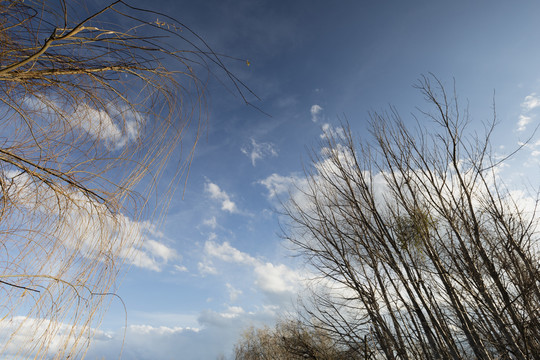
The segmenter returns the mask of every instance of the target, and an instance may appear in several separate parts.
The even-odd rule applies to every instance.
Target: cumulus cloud
[[[127,251],[135,254],[130,261],[132,265],[139,267],[144,268],[158,272],[162,271],[163,267],[171,260],[180,257],[175,250],[157,241],[148,239],[144,239],[140,247]]]
[[[266,263],[258,263],[254,269],[257,276],[256,284],[263,290],[267,292],[273,293],[294,292],[297,288],[297,284],[302,280],[299,274],[282,264],[274,265],[268,262]]]
[[[163,243],[164,235],[150,221],[136,221],[123,214],[113,214],[106,209],[104,205],[96,202],[80,192],[70,189],[62,189],[68,195],[64,198],[57,198],[53,190],[43,184],[35,183],[26,173],[12,172],[5,173],[5,179],[10,179],[11,185],[9,189],[11,199],[17,202],[19,206],[58,217],[58,222],[53,228],[55,232],[44,236],[52,236],[62,243],[66,248],[77,252],[78,256],[89,259],[115,259],[117,263],[127,262],[138,267],[159,271],[170,261],[179,257],[176,251]]]
[[[311,118],[313,122],[316,122],[320,120],[321,112],[322,114],[323,108],[319,105],[315,104],[311,106],[310,110]]]
[[[268,192],[268,198],[271,199],[281,195],[287,194],[287,193],[296,189],[294,188],[305,181],[305,179],[294,174],[289,176],[284,176],[274,173],[266,178],[257,182],[259,184],[265,186]]]
[[[527,126],[534,120],[534,114],[531,114],[535,108],[540,107],[540,97],[536,93],[532,93],[526,96],[521,104],[521,107],[523,110],[522,114],[520,114],[517,124],[517,131],[521,132],[526,130]]]
[[[110,104],[106,105],[106,110],[98,110],[86,104],[80,104],[75,110],[72,116],[74,122],[94,138],[103,141],[110,148],[119,149],[125,146],[139,137],[140,128],[142,124],[142,117],[137,113],[129,109],[122,109]]]
[[[30,318],[23,316],[15,316],[10,318],[4,318],[0,323],[0,338],[2,341],[2,356],[7,359],[30,358],[38,357],[38,351],[41,351],[40,345],[48,345],[48,351],[44,358],[51,359],[57,356],[62,357],[66,357],[70,351],[75,351],[86,344],[90,335],[94,341],[110,340],[111,336],[109,333],[85,326],[75,326],[50,319],[38,318]],[[81,338],[78,344],[74,338],[74,334],[80,334]]]
[[[227,242],[220,244],[213,241],[207,241],[204,246],[204,253],[210,257],[219,259],[226,262],[236,263],[250,265],[256,264],[257,260],[248,254],[241,251],[233,247]]]
[[[231,200],[229,195],[225,191],[221,190],[219,186],[211,182],[207,182],[205,185],[205,191],[209,194],[211,198],[217,200],[221,202],[221,209],[228,212],[233,213],[237,213],[239,212],[235,203]]]
[[[274,144],[272,143],[257,143],[254,138],[251,138],[251,144],[245,146],[241,148],[241,152],[250,158],[253,166],[255,166],[257,160],[262,159],[266,157],[276,157],[278,154]]]
[[[104,104],[102,109],[97,109],[85,103],[80,103],[73,107],[63,107],[53,99],[42,95],[38,95],[25,98],[24,105],[30,109],[39,111],[45,117],[49,116],[53,117],[61,113],[71,125],[82,130],[94,139],[102,143],[108,148],[112,150],[117,150],[122,148],[139,138],[142,126],[144,125],[145,119],[141,114],[126,106],[113,103]]]
[[[178,257],[178,255],[175,250],[157,241],[153,240],[148,240],[143,243],[142,247],[149,253],[164,260],[166,262],[167,262]]]
[[[195,325],[187,326],[183,325],[182,316],[171,314],[179,324],[162,326],[158,325],[141,324],[129,325],[127,328],[109,332],[92,342],[86,357],[90,359],[116,359],[122,352],[122,358],[131,359],[151,359],[160,360],[171,359],[171,356],[186,359],[215,359],[222,355],[230,356],[234,345],[243,330],[250,326],[258,327],[273,322],[279,307],[272,305],[266,306],[257,306],[255,311],[247,311],[239,306],[226,306],[220,311],[208,309],[202,311],[198,314]]]
[[[530,111],[540,106],[540,96],[539,96],[535,93],[531,93],[531,94],[525,97],[524,100],[521,105],[526,111]]]
[[[143,324],[135,324],[110,334],[109,338],[103,338],[98,340],[94,339],[87,353],[87,358],[98,359],[102,358],[111,359],[118,358],[121,354],[122,358],[133,359],[170,359],[172,354],[182,354],[182,358],[196,359],[200,356],[211,358],[216,358],[216,347],[204,346],[203,340],[204,338],[203,332],[200,328],[195,328],[175,326],[154,326]]]
[[[58,323],[56,334],[50,334],[51,320],[21,317],[14,317],[0,322],[0,339],[10,338],[9,342],[2,343],[5,359],[14,359],[26,355],[31,358],[36,349],[36,328],[49,342],[49,353],[44,359],[53,359],[75,343],[66,336],[72,331],[81,331],[86,335],[94,334],[85,357],[91,359],[115,359],[120,357],[128,359],[146,359],[165,360],[179,354],[186,359],[214,359],[222,355],[229,355],[243,330],[249,326],[259,326],[273,322],[279,307],[275,305],[255,306],[255,311],[247,311],[239,306],[226,306],[220,311],[205,309],[192,319],[193,315],[179,314],[148,314],[153,319],[157,316],[158,324],[136,323],[123,328],[105,331],[82,327],[74,328],[69,324]],[[17,336],[10,337],[14,329],[18,329]],[[169,325],[159,325],[163,320]],[[88,340],[86,336],[80,340]]]
[[[233,247],[227,241],[220,244],[213,241],[206,241],[204,248],[204,261],[200,263],[200,269],[208,273],[207,268],[211,268],[216,275],[217,271],[213,266],[213,261],[217,260],[230,263],[247,266],[251,268],[255,278],[254,284],[266,294],[273,295],[293,294],[300,287],[303,277],[296,271],[283,264],[273,264],[254,257]]]
[[[522,114],[519,117],[518,125],[518,129],[517,130],[521,132],[522,131],[526,130],[527,125],[532,122],[532,118],[530,116],[526,116]]]

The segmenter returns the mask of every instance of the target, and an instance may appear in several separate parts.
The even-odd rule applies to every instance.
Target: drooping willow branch
[[[229,85],[245,102],[251,91],[227,69],[226,62],[235,60],[213,51],[203,39],[172,17],[131,6],[122,0],[106,3],[92,10],[93,2],[25,0],[0,1],[0,244],[0,320],[0,354],[42,358],[52,355],[61,358],[82,356],[111,298],[102,294],[114,294],[117,276],[128,265],[138,264],[147,224],[159,223],[177,184],[187,173],[200,130],[206,121],[206,86],[213,77],[227,79]],[[83,299],[77,290],[81,285],[90,294]],[[29,333],[33,339],[17,343]],[[182,158],[171,165],[171,156]],[[172,175],[169,180],[162,177],[165,171]]]

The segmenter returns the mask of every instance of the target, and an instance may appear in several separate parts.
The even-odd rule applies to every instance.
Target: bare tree
[[[328,131],[321,152],[313,155],[313,165],[308,172],[308,184],[286,204],[286,211],[289,221],[285,235],[302,254],[320,277],[318,289],[306,307],[308,318],[352,348],[362,349],[367,343],[374,352],[368,358],[405,359],[534,359],[540,354],[540,277],[537,196],[523,201],[505,187],[498,174],[505,161],[492,152],[490,141],[497,120],[486,125],[483,137],[466,135],[471,122],[459,106],[455,93],[449,95],[437,78],[424,77],[417,86],[432,107],[431,111],[421,113],[417,130],[408,128],[394,109],[388,113],[371,115],[370,138],[357,145],[348,127]]]
[[[136,8],[123,1],[100,2],[101,9],[93,2],[22,0],[0,1],[0,192],[0,352],[26,357],[46,358],[52,346],[57,358],[81,357],[100,322],[105,308],[115,290],[116,277],[126,265],[141,261],[139,248],[143,231],[161,218],[177,184],[187,173],[200,128],[206,121],[205,89],[207,82],[214,74],[230,81],[230,86],[241,96],[248,91],[224,66],[224,57],[213,52],[204,41],[184,25],[164,14]],[[183,142],[185,150],[173,166],[168,166],[170,158]],[[164,185],[161,176],[167,168],[174,174],[168,185]]]

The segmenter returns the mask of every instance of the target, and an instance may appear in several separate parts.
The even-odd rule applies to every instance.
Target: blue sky
[[[412,87],[420,76],[432,72],[450,89],[455,81],[459,99],[469,106],[473,129],[481,129],[481,122],[490,119],[495,98],[499,123],[493,143],[502,154],[530,135],[540,117],[540,2],[466,1],[284,1],[268,0],[190,1],[156,0],[133,2],[138,6],[154,9],[179,19],[204,38],[215,51],[251,61],[248,67],[245,62],[230,61],[230,69],[260,97],[248,99],[263,111],[245,105],[241,99],[216,81],[209,85],[209,121],[195,154],[187,184],[176,192],[166,218],[158,228],[149,225],[145,251],[152,257],[131,267],[118,292],[127,306],[127,328],[125,332],[125,314],[121,302],[114,300],[101,328],[88,353],[88,358],[116,358],[124,341],[123,357],[127,359],[214,359],[221,354],[229,356],[240,332],[250,325],[270,324],[282,313],[293,308],[301,291],[305,270],[279,237],[279,197],[286,199],[286,190],[292,181],[301,181],[303,164],[309,164],[309,148],[316,147],[323,129],[339,125],[339,119],[347,119],[359,138],[365,137],[370,112],[387,110],[391,104],[412,124],[410,113],[425,105],[422,95]],[[536,174],[540,164],[540,145],[533,140],[505,171],[509,182],[523,186],[521,174]]]

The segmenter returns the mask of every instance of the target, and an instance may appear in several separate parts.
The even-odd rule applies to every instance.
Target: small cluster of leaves
[[[418,207],[414,207],[410,214],[399,216],[396,219],[395,229],[396,235],[402,249],[407,249],[414,248],[418,250],[421,249],[423,242],[428,240],[432,228],[436,226],[436,222],[428,212]]]

